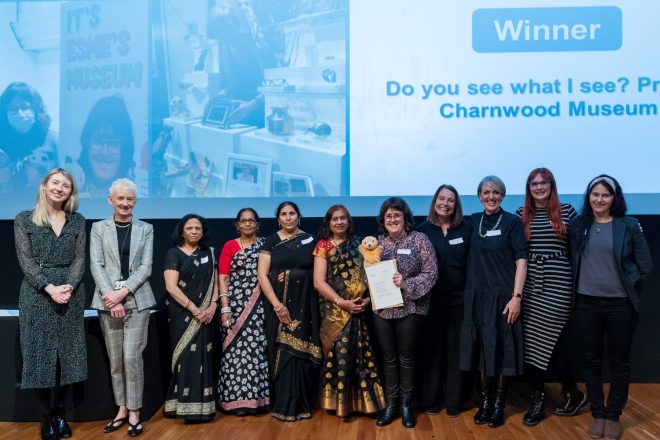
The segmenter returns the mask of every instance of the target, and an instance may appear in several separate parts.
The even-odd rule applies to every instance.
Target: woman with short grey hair
[[[130,179],[122,178],[113,182],[110,188],[108,199],[114,210],[112,218],[94,223],[91,230],[90,249],[90,261],[91,271],[96,284],[92,303],[92,307],[99,310],[99,317],[109,357],[115,403],[119,407],[116,417],[103,428],[106,433],[115,431],[127,422],[129,436],[141,435],[143,429],[139,417],[144,385],[144,376],[142,354],[147,342],[150,307],[155,304],[155,299],[148,281],[152,268],[153,240],[153,227],[133,217],[133,210],[137,201],[135,184]]]
[[[506,186],[497,176],[486,176],[478,185],[478,196],[485,210],[473,214],[467,218],[473,229],[469,248],[467,283],[464,292],[464,319],[461,337],[461,353],[460,366],[462,370],[481,372],[482,386],[482,404],[474,417],[475,423],[498,427],[504,423],[504,412],[507,378],[522,374],[523,361],[522,328],[519,320],[523,287],[525,283],[528,246],[524,236],[522,221],[514,214],[504,211],[500,205],[506,194]]]

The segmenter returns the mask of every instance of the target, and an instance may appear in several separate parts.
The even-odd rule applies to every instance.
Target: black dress
[[[269,300],[263,299],[271,381],[271,416],[283,421],[293,421],[311,417],[311,411],[318,394],[318,368],[322,358],[319,329],[319,307],[318,296],[313,286],[313,252],[316,240],[309,234],[303,233],[286,240],[281,240],[278,234],[274,233],[267,237],[261,252],[270,255],[269,280],[278,299],[289,311],[292,322],[288,325],[281,324]],[[284,274],[283,283],[277,280],[280,273]]]
[[[24,274],[19,297],[19,318],[21,350],[23,358],[21,389],[50,388],[56,386],[56,363],[59,358],[61,370],[60,384],[65,385],[85,380],[87,375],[86,349],[84,327],[85,290],[81,281],[84,273],[86,232],[84,217],[78,213],[69,214],[59,236],[49,227],[38,227],[32,220],[32,211],[23,211],[17,215],[14,223],[16,248],[19,264]],[[74,289],[70,301],[65,305],[56,304],[43,289],[49,283],[56,285],[70,284]]]
[[[467,218],[473,228],[469,251],[467,281],[464,297],[464,319],[461,337],[461,351],[460,368],[467,371],[482,370],[488,376],[504,375],[512,377],[523,373],[523,353],[522,326],[519,318],[512,326],[507,323],[507,316],[502,314],[507,303],[511,300],[514,286],[517,259],[528,259],[528,248],[520,218],[505,211],[501,210],[492,216],[481,212],[473,214]]]

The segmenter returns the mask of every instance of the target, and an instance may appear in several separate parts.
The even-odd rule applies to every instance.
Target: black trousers
[[[424,323],[423,331],[419,357],[420,363],[419,399],[421,405],[427,408],[442,405],[451,408],[464,408],[470,399],[472,373],[464,372],[459,369],[460,353],[460,339],[463,322],[464,307],[462,303],[453,305],[434,304],[432,299],[431,307]]]
[[[591,411],[594,418],[604,418],[617,421],[627,401],[630,378],[630,351],[632,339],[638,322],[638,314],[628,298],[608,298],[579,295],[577,306],[577,315],[585,360],[584,375],[590,400]],[[605,403],[603,388],[602,370],[604,349],[607,349],[611,378],[609,394]]]
[[[380,347],[383,360],[386,395],[388,402],[400,398],[411,401],[413,394],[417,345],[424,320],[423,316],[412,314],[403,318],[391,319],[384,319],[374,314],[374,330]]]

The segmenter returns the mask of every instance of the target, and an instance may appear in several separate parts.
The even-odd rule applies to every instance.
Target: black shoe
[[[532,397],[532,401],[530,409],[527,411],[523,418],[523,424],[527,426],[535,426],[543,419],[544,415],[544,403],[545,393],[542,391],[534,390]]]
[[[58,440],[57,432],[53,424],[53,418],[51,415],[50,411],[43,411],[41,415],[40,429],[41,435],[41,440]]]
[[[441,408],[440,405],[432,405],[428,407],[425,410],[427,414],[432,415],[436,415],[440,413],[441,412]]]
[[[128,416],[125,416],[127,417],[116,419],[115,419],[107,424],[104,428],[103,432],[106,433],[110,433],[116,431],[128,421]]]
[[[506,389],[502,387],[498,387],[496,397],[493,406],[492,412],[488,420],[489,427],[493,428],[498,427],[504,424],[504,417],[505,399]]]
[[[459,416],[461,412],[461,408],[455,407],[447,407],[446,410],[446,415],[451,418],[457,417]]]
[[[376,422],[377,426],[385,426],[390,424],[398,417],[397,410],[397,402],[394,400],[388,400],[387,405],[384,410],[382,410],[378,417]]]
[[[575,387],[571,391],[566,393],[562,392],[562,396],[564,397],[564,404],[556,407],[552,411],[552,413],[558,416],[574,416],[578,414],[581,409],[585,406],[588,401],[588,396]]]
[[[72,431],[65,419],[65,410],[63,406],[59,406],[54,414],[52,423],[55,430],[57,434],[58,438],[70,438],[72,435]]]
[[[407,428],[414,428],[416,424],[416,419],[412,405],[410,399],[404,399],[402,402],[401,407],[402,425]]]
[[[129,437],[135,437],[143,433],[143,427],[140,422],[139,420],[136,424],[132,424],[129,422],[131,421],[127,422],[128,426],[128,431],[127,433]]]
[[[486,386],[482,386],[482,393],[481,391],[482,400],[481,404],[477,412],[474,416],[474,420],[476,424],[481,425],[488,423],[492,412],[492,403],[490,393],[490,388]]]

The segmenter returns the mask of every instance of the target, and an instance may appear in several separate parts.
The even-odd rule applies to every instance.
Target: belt
[[[557,251],[559,252],[541,254],[535,253],[529,253],[529,260],[536,262],[536,271],[534,276],[533,285],[533,291],[536,293],[543,293],[544,281],[544,263],[547,261],[561,258],[567,256],[567,251]]]
[[[42,268],[66,268],[70,266],[70,264],[58,263],[39,263],[39,266]]]

